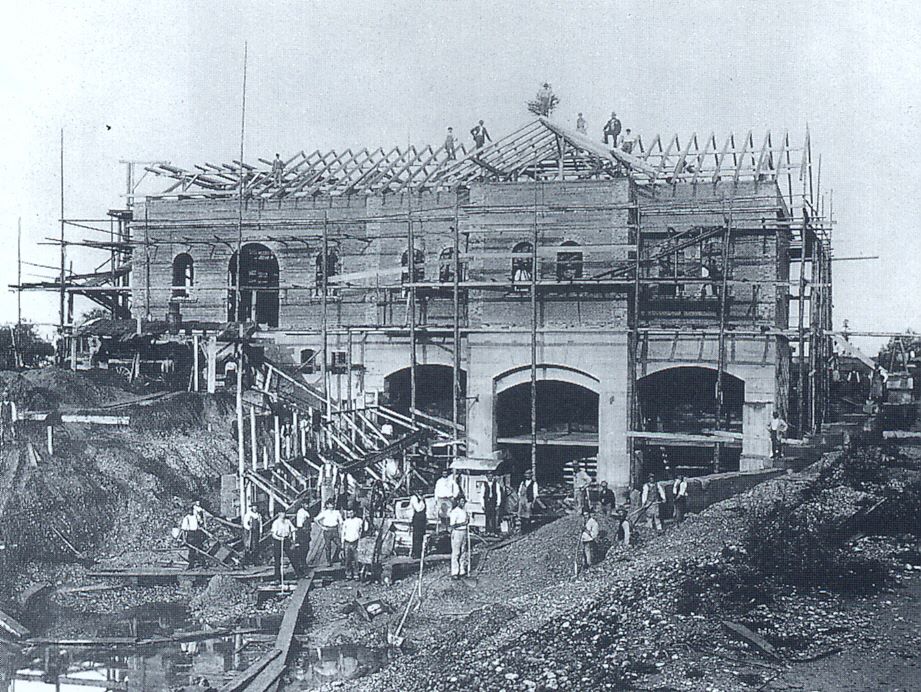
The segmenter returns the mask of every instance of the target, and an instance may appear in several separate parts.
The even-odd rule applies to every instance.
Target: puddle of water
[[[284,692],[319,689],[323,685],[331,682],[352,680],[379,670],[388,663],[388,651],[354,644],[346,644],[337,646],[304,648],[287,677],[287,681],[283,688]]]
[[[219,688],[233,671],[245,669],[268,645],[246,644],[246,634],[191,642],[179,642],[134,649],[45,646],[32,648],[26,653],[0,645],[0,692],[145,692],[155,690],[205,692],[208,688],[200,681],[206,678],[214,689]],[[201,626],[191,621],[183,604],[150,604],[115,615],[90,615],[52,606],[29,619],[35,633],[47,638],[80,638],[124,637],[153,638],[200,630]],[[304,647],[289,669],[283,691],[314,690],[326,683],[353,679],[379,670],[389,659],[386,651],[353,644],[333,647]],[[273,634],[277,631],[279,616],[262,617],[253,616],[240,629],[260,629]]]

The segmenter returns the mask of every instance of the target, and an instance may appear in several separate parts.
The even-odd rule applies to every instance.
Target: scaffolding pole
[[[640,427],[638,397],[637,392],[639,354],[640,303],[641,281],[640,282],[641,264],[642,238],[640,230],[640,211],[637,203],[634,232],[635,245],[632,326],[628,325],[628,368],[632,376],[628,383],[630,408],[628,415],[628,422],[631,430],[636,430]],[[637,440],[631,436],[627,436],[627,447],[630,478],[629,482],[632,488],[637,485],[643,470],[637,467],[636,452]]]
[[[244,168],[240,167],[240,188],[238,198],[238,221],[236,275],[236,315],[238,326],[236,389],[236,411],[239,490],[239,510],[241,519],[246,514],[245,459],[243,395],[244,361],[244,331],[240,307],[242,297],[240,292],[241,278],[241,264],[243,229],[243,210]],[[243,73],[240,134],[240,161],[244,156],[245,121],[246,107],[246,80],[248,49],[247,43],[244,43]],[[148,274],[149,272],[149,256],[148,258]]]
[[[535,181],[534,195],[535,193],[532,239],[530,295],[531,310],[530,331],[530,421],[531,425],[530,458],[532,478],[536,481],[537,475],[537,329],[538,313],[537,290],[537,275],[539,268],[537,249],[539,234],[539,222],[538,213],[539,197],[542,191],[540,182]]]
[[[729,263],[733,217],[733,209],[730,203],[729,211],[727,215],[722,247],[722,272],[718,340],[716,394],[716,421],[718,430],[723,429],[724,390],[723,385],[723,373],[725,365],[725,330],[726,322]],[[720,461],[721,448],[717,443],[714,447],[714,473],[720,473]]]
[[[452,288],[453,316],[452,334],[454,347],[452,367],[452,421],[454,426],[452,451],[455,459],[458,455],[458,442],[460,426],[460,419],[459,403],[461,395],[460,384],[461,355],[460,316],[460,238],[458,200],[455,196],[453,235],[453,284]]]
[[[64,131],[61,127],[60,134],[60,214],[61,218],[60,225],[60,280],[59,303],[59,332],[60,344],[58,356],[60,366],[64,365],[64,338],[66,293],[65,286],[65,273],[66,255],[64,209],[65,190],[64,177]]]
[[[324,413],[326,420],[330,420],[331,406],[328,377],[328,275],[329,267],[328,224],[328,214],[324,212],[322,231],[322,254],[321,317],[321,378],[325,409]]]

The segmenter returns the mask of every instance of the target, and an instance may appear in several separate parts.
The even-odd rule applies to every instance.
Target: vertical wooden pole
[[[21,247],[21,218],[19,216],[17,228],[17,328],[21,327],[22,317],[21,305],[22,283],[22,270]]]
[[[722,257],[722,280],[721,284],[719,329],[718,336],[718,360],[716,389],[717,429],[722,429],[723,425],[724,396],[723,377],[725,366],[725,331],[728,306],[727,294],[728,290],[728,276],[730,265],[731,237],[733,218],[733,209],[730,205],[723,236]],[[714,448],[714,473],[720,473],[720,461],[721,447],[717,444]]]
[[[459,289],[461,278],[459,215],[459,207],[457,197],[458,193],[455,189],[453,240],[453,285],[452,289],[453,309],[453,346],[454,346],[452,367],[452,421],[455,427],[452,432],[454,443],[452,447],[452,456],[457,459],[459,453],[458,444],[460,420],[459,402],[462,394],[460,384],[461,360],[460,311],[460,302]]]
[[[414,423],[416,419],[417,397],[417,361],[416,338],[416,291],[415,284],[416,280],[415,259],[414,227],[412,217],[412,192],[408,191],[408,198],[409,209],[407,218],[408,226],[408,245],[409,299],[409,316],[410,362],[410,418]]]
[[[542,190],[540,183],[536,179],[536,170],[535,173],[535,186],[534,213],[532,233],[532,245],[530,294],[531,310],[530,333],[530,406],[531,442],[530,457],[532,477],[536,480],[537,476],[537,331],[538,313],[537,290],[537,276],[539,269],[538,253],[537,248],[539,239],[538,220],[539,211],[538,207]]]
[[[258,456],[257,433],[257,425],[255,408],[251,405],[249,410],[250,428],[251,454],[251,466],[254,473],[257,469]]]
[[[331,410],[328,376],[328,275],[329,267],[328,224],[328,213],[324,212],[322,231],[322,259],[321,312],[321,376],[325,407],[324,413],[326,420],[330,420]]]
[[[149,236],[149,214],[148,205],[145,203],[144,214],[144,229],[145,259],[145,319],[150,321],[151,317],[151,246]]]
[[[217,339],[215,335],[210,335],[207,340],[206,361],[207,392],[213,395],[216,391],[217,375]]]
[[[299,418],[297,409],[292,409],[292,424],[290,436],[293,454],[295,458],[300,455],[299,446]]]
[[[196,333],[193,337],[193,392],[200,392],[200,337]]]
[[[804,436],[807,428],[806,421],[806,400],[807,396],[804,322],[806,279],[805,275],[806,257],[808,242],[808,224],[806,218],[804,204],[804,213],[802,221],[801,238],[801,253],[799,269],[800,273],[798,285],[798,343],[799,391],[798,414],[798,431],[800,438]]]
[[[273,420],[274,424],[274,463],[276,467],[278,466],[282,456],[281,451],[281,443],[280,420],[278,415],[275,415]]]
[[[630,361],[631,378],[629,382],[630,393],[630,409],[628,413],[630,429],[637,430],[640,426],[637,394],[638,364],[640,352],[641,302],[641,264],[642,242],[639,203],[634,201],[636,215],[634,219],[635,249],[633,300],[633,327],[628,336],[628,357]],[[637,441],[629,436],[627,448],[629,456],[630,482],[631,488],[637,486],[643,469],[637,468],[636,453]],[[631,191],[635,194],[634,188],[631,184]]]
[[[59,336],[61,340],[61,347],[59,355],[59,365],[63,365],[64,355],[63,347],[64,343],[65,315],[65,272],[66,254],[64,208],[64,131],[61,127],[60,134],[60,246],[60,273],[59,280],[60,284],[59,297]]]
[[[240,143],[240,169],[238,203],[237,270],[236,274],[237,292],[237,318],[238,326],[236,397],[236,412],[238,441],[238,458],[240,513],[241,519],[246,510],[244,421],[242,396],[243,392],[244,366],[244,331],[239,308],[240,303],[242,238],[243,232],[243,201],[245,181],[244,174],[245,169],[243,164],[244,158],[245,119],[246,103],[246,73],[248,46],[244,42],[244,53],[241,116]]]
[[[47,436],[47,450],[50,456],[54,454],[53,435],[53,426],[49,424],[46,426]]]

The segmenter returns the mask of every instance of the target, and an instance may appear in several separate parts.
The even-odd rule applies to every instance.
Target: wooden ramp
[[[221,692],[267,692],[275,689],[288,664],[298,622],[314,577],[312,570],[308,575],[300,580],[287,605],[273,648],[219,689]]]

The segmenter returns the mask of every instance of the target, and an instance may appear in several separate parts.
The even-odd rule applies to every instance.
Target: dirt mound
[[[20,409],[41,411],[54,410],[63,406],[70,407],[92,407],[130,399],[133,395],[122,389],[102,383],[88,375],[50,367],[18,372],[0,371],[0,392],[4,399],[12,399]]]
[[[190,600],[189,608],[195,618],[210,624],[228,623],[248,614],[253,610],[256,600],[256,592],[252,587],[226,575],[216,575],[209,580],[207,586]]]

